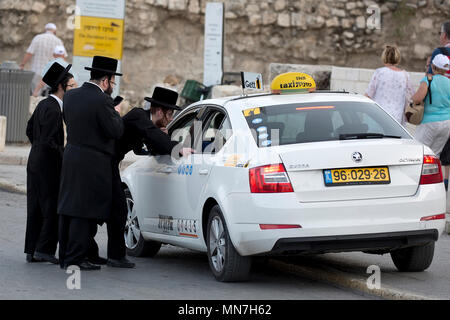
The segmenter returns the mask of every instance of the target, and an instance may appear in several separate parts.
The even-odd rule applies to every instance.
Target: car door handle
[[[200,171],[199,169],[199,174],[202,175],[206,175],[210,172],[209,171],[208,169],[201,169]]]

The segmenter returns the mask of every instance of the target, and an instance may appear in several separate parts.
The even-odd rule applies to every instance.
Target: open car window
[[[221,112],[223,111],[213,110],[208,116],[206,120],[205,127],[202,136],[202,152],[204,153],[213,154],[219,152],[228,139],[232,136],[231,125],[225,113]]]

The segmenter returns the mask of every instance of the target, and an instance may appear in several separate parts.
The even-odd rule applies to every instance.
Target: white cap
[[[54,49],[53,54],[58,55],[65,55],[66,53],[64,46],[60,45],[57,45]]]
[[[442,54],[438,54],[433,58],[432,63],[435,67],[442,69],[447,71],[450,70],[450,61],[448,57]]]
[[[57,28],[55,24],[53,23],[47,23],[45,26],[45,30],[56,30]]]

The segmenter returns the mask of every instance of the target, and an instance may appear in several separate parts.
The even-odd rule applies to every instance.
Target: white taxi
[[[252,256],[359,251],[378,254],[389,253],[399,271],[422,271],[430,266],[434,253],[434,246],[445,226],[446,199],[440,162],[430,149],[414,140],[408,132],[379,106],[364,96],[346,93],[314,92],[315,83],[307,75],[290,73],[279,76],[272,84],[273,93],[201,101],[185,108],[168,127],[171,138],[195,149],[196,154],[180,159],[164,155],[145,156],[123,171],[122,178],[127,198],[128,214],[125,236],[128,254],[132,256],[154,256],[164,243],[206,252],[212,272],[218,281],[238,281],[248,279]],[[283,94],[287,91],[301,91],[306,88],[307,93]]]

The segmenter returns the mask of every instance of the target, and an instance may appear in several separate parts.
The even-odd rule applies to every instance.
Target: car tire
[[[130,190],[127,187],[124,191],[127,203],[127,220],[125,228],[125,235],[124,233],[127,255],[135,257],[152,257],[156,255],[159,251],[161,247],[161,243],[156,241],[146,241],[142,236],[139,223],[138,218],[135,211],[133,211],[134,203]]]
[[[240,256],[234,247],[229,236],[229,232],[222,214],[220,207],[217,205],[212,208],[208,219],[206,236],[207,238],[207,254],[210,267],[216,279],[222,282],[231,282],[244,281],[248,280],[251,264],[251,257]]]
[[[433,259],[434,254],[435,242],[431,242],[424,245],[405,248],[395,250],[390,253],[392,259],[395,265],[399,271],[404,272],[418,272],[423,271],[428,268],[431,264]]]

